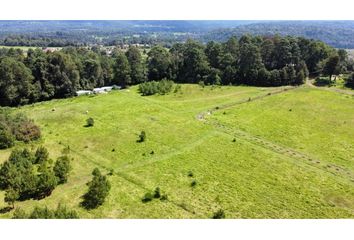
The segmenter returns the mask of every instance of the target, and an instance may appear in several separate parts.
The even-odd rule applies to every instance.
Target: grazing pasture
[[[77,211],[82,218],[210,218],[221,209],[227,218],[354,218],[354,97],[306,86],[291,89],[279,88],[236,87],[230,86],[218,87],[183,84],[179,91],[164,95],[140,96],[136,87],[103,95],[87,96],[44,102],[12,109],[17,112],[24,112],[41,127],[42,139],[31,144],[17,143],[16,147],[34,148],[40,145],[47,147],[53,159],[59,156],[64,148],[69,149],[73,169],[66,184],[58,186],[49,197],[41,200],[29,200],[15,203],[15,207],[30,211],[36,206],[46,206],[54,210],[59,202]],[[91,172],[96,167],[100,168],[103,174],[107,174],[112,188],[104,204],[93,210],[87,210],[79,206],[87,189],[86,183],[91,179]],[[149,201],[141,201],[145,194],[153,191],[159,187],[162,198],[153,198]],[[5,161],[12,149],[0,150],[0,162]],[[0,192],[0,209],[7,206],[3,200],[4,192]],[[94,120],[94,126],[85,127],[88,117]],[[12,211],[0,215],[3,219],[12,217]],[[144,141],[139,140],[143,130],[145,134]]]

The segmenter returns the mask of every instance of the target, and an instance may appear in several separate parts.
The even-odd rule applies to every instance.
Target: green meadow
[[[49,149],[51,159],[56,159],[65,148],[69,148],[73,167],[67,183],[57,187],[50,196],[40,200],[16,201],[15,206],[29,212],[36,206],[47,206],[54,209],[58,203],[63,203],[78,212],[81,218],[210,218],[218,209],[223,209],[227,218],[354,218],[354,96],[306,86],[295,88],[264,88],[236,86],[213,87],[183,84],[180,91],[168,94],[143,97],[137,91],[137,87],[95,96],[83,96],[67,99],[44,102],[12,109],[16,112],[24,112],[41,127],[42,140],[28,144],[16,143],[16,148],[27,147],[34,150],[38,146],[42,145]],[[109,177],[112,187],[104,204],[96,209],[88,211],[80,207],[81,197],[87,190],[86,184],[91,178],[91,172],[97,166],[104,173],[115,172]],[[169,200],[163,201],[157,199],[144,204],[141,200],[145,193],[153,191],[158,186],[163,194],[167,194]],[[12,149],[0,150],[0,162],[5,162]],[[146,141],[138,143],[138,136],[143,129],[146,133]],[[94,127],[85,127],[86,121],[91,116],[95,122]],[[3,200],[5,192],[0,192],[0,208],[8,206]],[[3,219],[12,217],[12,211],[0,215]],[[194,180],[196,186],[190,186]]]

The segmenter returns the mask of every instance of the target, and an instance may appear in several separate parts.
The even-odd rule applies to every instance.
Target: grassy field
[[[78,211],[82,218],[210,218],[215,210],[224,209],[227,218],[354,218],[354,212],[354,116],[354,97],[308,87],[302,87],[282,92],[283,88],[221,87],[200,87],[196,85],[182,85],[181,92],[160,96],[141,97],[135,88],[92,97],[88,96],[39,103],[14,110],[25,113],[41,126],[43,136],[41,141],[26,146],[34,149],[38,145],[45,145],[55,159],[65,147],[70,146],[73,168],[68,183],[58,186],[50,196],[40,201],[32,200],[16,203],[16,207],[29,211],[35,206],[47,206],[54,209],[59,201]],[[97,166],[106,173],[113,168],[115,174],[109,177],[112,187],[106,202],[99,208],[89,211],[80,208],[81,197],[87,190],[86,182],[91,179],[91,170]],[[148,203],[142,203],[141,199],[144,194],[158,186],[168,197],[168,201],[154,200]],[[142,129],[146,131],[148,141],[137,143],[138,135]],[[85,121],[89,116],[95,119],[95,127],[85,128]],[[0,150],[0,162],[5,161],[11,150]],[[0,191],[0,208],[7,206],[3,201],[4,193]],[[0,216],[6,218],[13,216],[10,211]],[[194,179],[198,183],[194,188],[190,185]],[[193,172],[193,177],[188,176],[189,171]]]

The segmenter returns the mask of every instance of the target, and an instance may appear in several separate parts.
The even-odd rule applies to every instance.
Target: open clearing
[[[40,201],[32,200],[16,203],[16,207],[29,211],[36,205],[54,208],[60,202],[78,211],[82,218],[210,218],[215,210],[224,209],[227,218],[354,218],[354,97],[347,95],[305,86],[285,91],[281,88],[233,87],[202,87],[195,85],[182,85],[182,92],[161,96],[142,97],[137,92],[137,87],[104,95],[80,97],[39,103],[14,110],[24,112],[42,127],[42,140],[27,146],[34,148],[39,145],[44,145],[49,149],[52,158],[56,158],[66,146],[70,146],[73,168],[68,183],[58,186],[50,196]],[[109,177],[112,187],[106,202],[98,209],[87,211],[78,206],[87,189],[86,182],[91,179],[91,171],[96,166],[106,173],[112,169],[115,175]],[[141,199],[144,194],[158,186],[168,197],[168,201],[154,200],[148,203],[142,203]],[[146,130],[147,140],[142,143],[136,143],[141,130]],[[94,117],[95,127],[88,128],[84,127],[87,117]],[[0,162],[5,161],[11,150],[0,150]],[[3,201],[4,192],[0,192],[0,208],[7,206]],[[11,212],[0,215],[3,219],[13,216]],[[198,184],[192,188],[190,184],[194,178]],[[189,171],[193,171],[194,177],[187,177]],[[17,143],[17,147],[25,146]]]

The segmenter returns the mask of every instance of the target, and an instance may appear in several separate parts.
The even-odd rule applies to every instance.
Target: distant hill
[[[49,45],[50,39],[54,40],[62,45],[103,44],[115,44],[120,41],[127,42],[127,39],[131,39],[127,43],[166,43],[170,44],[191,38],[205,42],[210,40],[219,41],[224,41],[233,35],[240,36],[245,34],[260,35],[273,35],[277,34],[284,35],[302,36],[307,38],[318,39],[334,47],[341,48],[354,48],[354,21],[262,21],[222,20],[200,20],[196,21],[188,20],[159,20],[153,21],[135,20],[115,21],[111,20],[107,21],[86,20],[78,21],[34,21],[18,20],[16,21],[0,21],[0,44],[7,45],[13,45],[15,44],[24,45],[41,42],[42,43],[37,45]],[[34,41],[18,40],[19,36],[22,38],[32,39],[33,38],[43,40]],[[5,41],[9,36],[17,40],[12,39]]]
[[[320,40],[334,47],[343,48],[354,48],[354,21],[276,21],[272,22],[267,22],[255,23],[237,26],[233,28],[223,28],[211,31],[204,36],[205,41],[210,40],[223,41],[233,35],[241,36],[245,34],[260,35],[273,35],[277,34],[284,35],[300,36]]]

